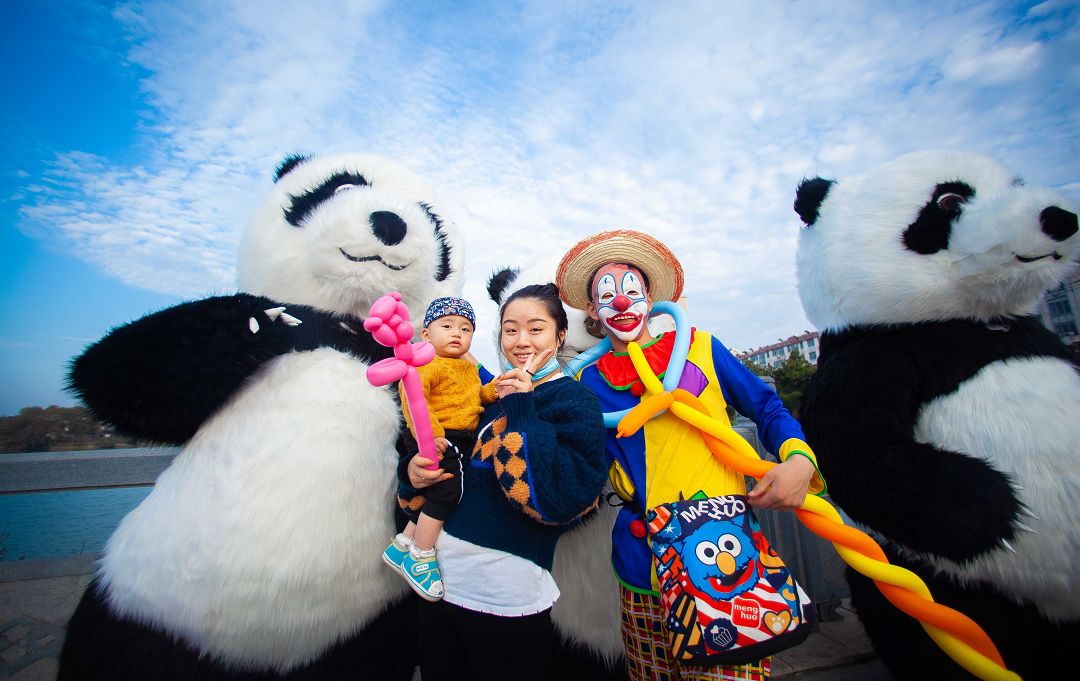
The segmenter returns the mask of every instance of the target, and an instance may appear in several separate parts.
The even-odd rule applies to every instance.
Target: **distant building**
[[[802,335],[789,337],[788,339],[753,350],[741,353],[736,356],[741,360],[749,360],[761,366],[775,369],[785,362],[792,353],[798,352],[810,363],[816,365],[819,352],[818,342],[819,334],[815,331],[805,331]]]
[[[1045,326],[1056,334],[1065,343],[1070,345],[1080,342],[1080,334],[1078,330],[1080,326],[1080,273],[1079,272],[1060,286],[1047,292],[1039,303],[1039,313]]]

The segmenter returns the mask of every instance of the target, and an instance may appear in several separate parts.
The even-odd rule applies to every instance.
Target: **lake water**
[[[177,450],[168,448],[148,448],[143,449],[11,454],[0,455],[0,485],[6,492],[0,494],[0,561],[38,560],[102,553],[107,540],[123,517],[140,503],[153,489],[151,483]]]
[[[153,490],[151,486],[69,491],[0,494],[0,561],[32,560],[67,557],[72,555],[101,553],[107,540],[123,517],[140,503]]]

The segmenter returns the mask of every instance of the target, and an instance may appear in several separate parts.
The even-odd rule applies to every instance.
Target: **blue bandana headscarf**
[[[426,327],[432,322],[439,318],[451,315],[455,315],[463,317],[469,320],[469,322],[475,326],[475,315],[472,306],[467,300],[457,297],[443,297],[435,300],[430,304],[424,317],[423,326]]]

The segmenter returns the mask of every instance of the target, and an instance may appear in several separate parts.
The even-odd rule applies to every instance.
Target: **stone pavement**
[[[24,561],[0,563],[0,678],[15,681],[53,681],[57,670],[57,659],[63,639],[65,626],[90,580],[93,557],[80,557],[66,560],[48,561]]]
[[[93,557],[82,557],[67,560],[35,562],[24,561],[0,563],[0,680],[23,681],[51,681],[55,678],[58,657],[64,634],[64,627],[89,581]],[[838,619],[821,622],[805,643],[773,657],[773,678],[790,681],[835,680],[886,681],[890,678],[877,661],[855,613],[844,603],[837,610]]]
[[[836,620],[819,622],[817,631],[813,632],[804,643],[773,656],[773,678],[797,681],[818,677],[809,674],[826,670],[834,670],[861,664],[875,659],[875,655],[855,613],[845,601],[836,609]],[[885,676],[863,676],[851,677],[870,681],[870,678],[884,680],[891,677]]]

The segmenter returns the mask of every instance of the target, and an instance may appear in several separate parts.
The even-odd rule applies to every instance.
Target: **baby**
[[[404,576],[412,588],[425,600],[436,601],[443,597],[443,584],[436,556],[435,544],[446,519],[457,505],[462,495],[462,454],[471,453],[483,404],[490,404],[496,400],[492,386],[487,386],[481,399],[482,386],[479,370],[469,353],[475,325],[475,316],[471,304],[462,298],[444,297],[431,302],[423,321],[422,339],[432,344],[436,355],[432,362],[418,368],[437,450],[441,458],[440,467],[454,476],[422,490],[422,505],[418,513],[410,505],[405,510],[411,519],[402,533],[395,536],[383,554],[384,561]],[[403,410],[412,440],[410,451],[415,453],[416,428],[411,418],[404,389],[400,388]]]

